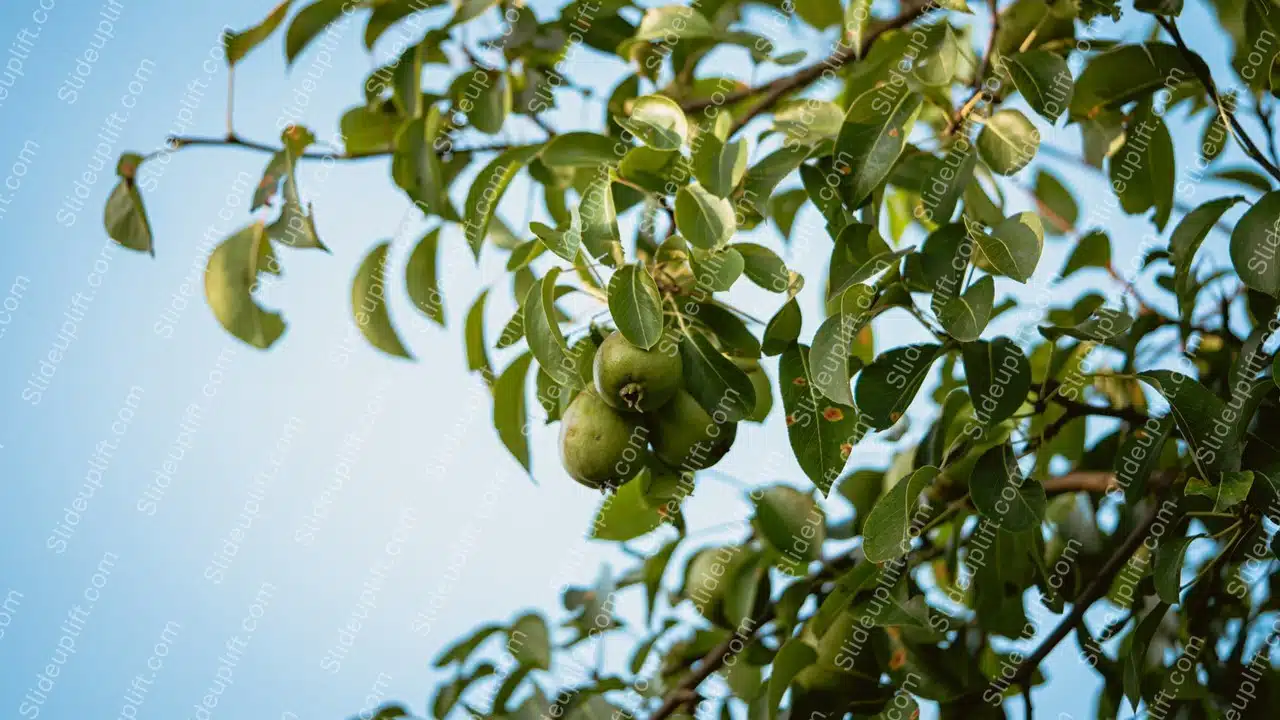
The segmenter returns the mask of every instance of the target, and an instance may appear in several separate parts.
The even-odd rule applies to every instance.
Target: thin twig
[[[180,136],[169,136],[165,144],[172,152],[188,147],[204,146],[209,147],[229,147],[273,154],[282,150],[282,148],[237,137],[218,138],[214,137]],[[365,153],[327,152],[305,152],[298,157],[305,160],[355,161],[388,156],[393,154],[393,150],[379,150]],[[452,149],[448,154],[455,154],[463,152],[492,152],[510,149],[506,143],[494,145]],[[158,151],[145,158],[147,159],[164,151]]]
[[[1010,686],[1028,687],[1030,678],[1047,656],[1070,632],[1082,619],[1089,607],[1106,593],[1114,577],[1143,542],[1158,518],[1158,496],[1143,519],[1130,533],[1073,603],[1072,610],[1019,666],[1010,681]]]
[[[1224,104],[1208,69],[1204,64],[1202,59],[1187,46],[1173,20],[1157,15],[1156,20],[1169,34],[1215,105],[1229,121],[1234,135],[1244,151],[1275,179],[1280,182],[1280,168],[1268,160],[1241,125],[1233,112]]]

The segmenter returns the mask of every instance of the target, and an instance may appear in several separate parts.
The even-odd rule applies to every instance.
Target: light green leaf
[[[464,336],[468,370],[473,372],[480,371],[486,384],[491,384],[494,377],[487,350],[487,346],[484,336],[485,310],[488,292],[487,287],[477,297],[468,311],[464,325]]]
[[[979,252],[974,254],[974,261],[986,269],[1024,283],[1033,275],[1043,248],[1043,228],[1039,216],[1030,212],[1024,212],[1007,218],[995,226],[989,234],[983,231],[980,225],[963,216],[964,221],[971,238],[976,242]]]
[[[547,142],[539,154],[539,159],[549,167],[595,167],[602,164],[616,165],[632,146],[610,137],[590,132],[571,132],[558,135]]]
[[[1280,296],[1280,260],[1277,256],[1277,249],[1280,245],[1280,238],[1275,229],[1280,226],[1280,191],[1274,191],[1261,196],[1244,214],[1233,229],[1230,241],[1230,254],[1233,265],[1245,285],[1252,289],[1273,296]]]
[[[851,312],[839,312],[828,317],[814,334],[810,356],[814,370],[813,384],[826,398],[847,406],[855,406],[850,386],[851,378],[850,359],[858,343],[857,336],[872,318],[865,309]],[[863,285],[868,309],[874,297],[874,290]]]
[[[327,248],[318,235],[310,205],[303,206],[297,184],[295,169],[295,152],[291,149],[285,151],[284,178],[282,197],[283,201],[279,217],[265,229],[268,238],[294,248],[314,248],[329,252]]]
[[[1246,499],[1251,489],[1254,476],[1253,471],[1228,471],[1223,473],[1220,482],[1212,483],[1200,477],[1189,478],[1185,488],[1185,494],[1189,496],[1203,496],[1213,501],[1212,512],[1219,513],[1226,512]]]
[[[439,326],[445,327],[445,312],[443,298],[439,288],[437,267],[438,259],[438,242],[441,228],[438,227],[425,234],[412,251],[406,266],[406,289],[416,308]]]
[[[822,396],[814,384],[807,346],[793,343],[783,352],[779,362],[779,389],[782,396],[790,445],[799,464],[806,475],[825,496],[842,471],[854,446],[861,437],[862,428],[855,408],[835,403]]]
[[[286,16],[293,0],[284,0],[273,9],[261,23],[242,32],[224,32],[223,41],[227,64],[233,67],[251,51],[271,35],[279,26]]]
[[[725,144],[712,133],[704,131],[699,136],[693,156],[693,171],[698,182],[714,195],[724,198],[729,197],[738,182],[746,172],[748,156],[746,143],[741,141]]]
[[[240,230],[226,239],[210,254],[205,273],[205,289],[208,303],[221,325],[231,334],[250,345],[262,349],[270,347],[282,334],[286,326],[280,314],[266,311],[256,304],[253,295],[258,286],[260,273],[280,275],[280,268],[260,223],[255,223]]]
[[[825,514],[810,494],[782,485],[774,485],[750,496],[755,501],[755,516],[764,539],[776,551],[792,562],[809,562],[820,559],[825,538]]]
[[[519,666],[549,670],[551,666],[552,652],[553,648],[548,627],[544,619],[535,613],[529,613],[518,618],[512,625],[508,632],[509,639],[507,646],[510,650],[513,658]],[[503,707],[505,703],[495,703],[495,707]]]
[[[618,329],[631,344],[646,350],[653,348],[660,341],[663,328],[662,302],[656,283],[643,266],[633,264],[620,267],[610,279],[608,287],[608,303],[611,314]]]
[[[454,0],[455,12],[448,26],[458,26],[467,23],[483,14],[486,11],[497,4],[498,0]]]
[[[691,184],[681,188],[676,197],[675,208],[675,217],[677,226],[681,234],[694,246],[709,250],[720,246],[729,241],[736,230],[736,223],[733,206],[729,200],[714,195],[699,184]]]
[[[582,196],[578,211],[582,226],[582,246],[593,259],[608,266],[613,266],[621,261],[622,255],[615,203],[612,188],[612,180],[606,167],[603,172],[599,172],[591,182]]]
[[[400,20],[418,12],[443,4],[445,0],[382,0],[376,3],[366,25],[364,35],[365,49],[372,50],[383,33]]]
[[[620,125],[628,130],[648,146],[654,149],[666,151],[679,150],[688,139],[688,121],[683,111],[677,103],[668,97],[660,95],[649,95],[637,98],[633,102],[629,117],[616,119]]]
[[[611,494],[604,497],[593,522],[590,537],[595,540],[625,542],[645,535],[661,526],[665,520],[659,508],[652,507],[646,502],[643,491],[649,468],[641,469],[641,475],[622,485]]]
[[[1018,467],[1016,457],[1011,446],[1007,442],[988,450],[981,456],[973,468],[969,483],[970,496],[977,511],[1005,531],[1016,533],[1029,531],[1039,526],[1043,520],[1048,501],[1043,486],[1037,480],[1024,477]]]
[[[390,355],[412,359],[392,325],[386,304],[387,256],[390,241],[384,241],[373,248],[360,265],[352,284],[352,309],[357,326],[372,346]]]
[[[535,235],[548,249],[561,258],[572,263],[576,261],[582,237],[581,224],[576,207],[571,210],[571,219],[568,228],[553,228],[536,221],[530,223],[530,229]]]
[[[463,222],[465,236],[474,256],[478,258],[490,224],[497,211],[497,206],[511,181],[539,151],[541,145],[529,145],[510,149],[498,155],[478,174],[471,187],[467,199],[467,219]]]
[[[560,267],[552,267],[546,275],[530,287],[524,303],[524,318],[525,334],[530,347],[541,368],[559,384],[573,390],[583,386],[576,353],[571,350],[559,328],[559,323],[554,303],[556,282],[561,271]]]
[[[962,342],[971,342],[977,340],[989,322],[994,304],[994,281],[991,276],[983,276],[972,284],[963,294],[954,297],[943,305],[938,320],[949,335]]]
[[[744,263],[743,270],[748,279],[761,288],[776,293],[786,292],[790,283],[790,273],[781,258],[771,250],[761,245],[750,243],[734,243],[731,247],[743,257]]]
[[[392,175],[397,184],[429,214],[437,215],[448,220],[457,220],[457,214],[449,203],[448,192],[450,179],[445,175],[444,168],[435,146],[443,126],[443,121],[439,107],[432,106],[424,116],[412,119],[401,127],[396,137],[394,154],[392,160]]]
[[[153,235],[140,193],[132,178],[122,177],[117,183],[107,201],[104,212],[104,223],[108,237],[123,247],[140,252],[146,251],[154,257]]]
[[[288,64],[292,64],[309,43],[329,25],[343,15],[344,6],[349,7],[348,0],[317,0],[298,12],[291,22],[286,33],[286,59]]]
[[[395,151],[396,136],[404,120],[399,115],[376,108],[370,108],[362,105],[348,110],[340,119],[340,129],[346,152],[353,156],[377,155]]]
[[[715,30],[706,17],[691,7],[673,4],[647,9],[633,37],[622,43],[618,48],[618,53],[626,58],[631,45],[656,41],[664,41],[673,45],[681,41],[714,36]]]
[[[817,652],[799,637],[789,639],[782,645],[774,659],[772,670],[768,683],[768,695],[767,716],[768,720],[776,720],[782,699],[797,674],[817,661]]]
[[[392,77],[393,97],[402,114],[410,118],[417,118],[421,113],[423,108],[422,77],[423,48],[421,44],[414,44],[407,47],[395,64]]]
[[[876,501],[863,525],[864,551],[867,560],[874,563],[884,563],[906,555],[910,550],[913,538],[912,528],[915,524],[917,533],[924,522],[924,518],[916,518],[920,496],[932,483],[939,471],[935,466],[924,466],[901,479]]]
[[[1123,309],[1103,307],[1096,308],[1087,320],[1070,327],[1044,326],[1039,328],[1040,334],[1050,340],[1055,340],[1065,335],[1082,341],[1103,342],[1122,335],[1132,327],[1134,320]]]
[[[1039,132],[1027,117],[1017,110],[1006,109],[998,111],[986,119],[976,141],[979,155],[992,171],[1002,175],[1013,175],[1026,166],[1035,156],[1040,140]]]
[[[725,247],[708,250],[695,247],[691,251],[691,264],[698,287],[709,292],[719,292],[728,291],[742,274],[745,266],[745,260],[737,250],[731,247]]]
[[[509,365],[498,378],[493,387],[494,402],[493,413],[494,425],[504,445],[508,450],[526,470],[530,472],[530,454],[527,433],[528,415],[525,402],[528,371],[532,358],[531,353],[525,352]]]
[[[1055,124],[1059,118],[1069,107],[1073,89],[1073,80],[1066,62],[1060,55],[1042,50],[1035,50],[1016,54],[1007,59],[1006,66],[1018,90],[1033,109],[1051,124]]]
[[[864,415],[868,425],[875,429],[885,429],[897,423],[910,406],[931,368],[941,349],[941,345],[925,343],[900,346],[881,354],[859,374],[855,389],[857,406]]]
[[[763,354],[767,356],[779,355],[798,338],[802,327],[803,316],[798,303],[793,297],[782,306],[768,322],[764,331],[761,347]]]

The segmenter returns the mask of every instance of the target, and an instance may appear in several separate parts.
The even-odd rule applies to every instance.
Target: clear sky
[[[223,23],[245,28],[266,14],[267,0],[203,3],[156,0],[8,0],[0,6],[1,61],[16,76],[0,105],[0,558],[0,717],[102,717],[198,718],[343,718],[383,699],[401,699],[425,713],[430,659],[449,641],[481,622],[511,619],[527,606],[555,611],[563,584],[589,582],[606,560],[623,567],[608,546],[584,540],[597,499],[568,479],[555,461],[554,427],[533,434],[536,486],[503,449],[491,425],[489,398],[478,377],[465,374],[460,322],[483,281],[501,276],[496,253],[476,269],[458,232],[446,235],[444,286],[450,328],[441,331],[416,313],[397,289],[391,315],[417,362],[388,359],[356,336],[350,313],[350,279],[372,244],[391,237],[395,273],[426,227],[390,180],[388,162],[306,167],[299,178],[331,255],[310,251],[282,252],[285,276],[264,301],[283,312],[290,327],[275,349],[259,353],[225,334],[203,302],[201,245],[250,222],[245,182],[256,183],[268,158],[240,150],[188,149],[170,158],[144,194],[156,240],[155,259],[106,245],[101,213],[120,151],[150,152],[172,131],[214,136],[224,132],[226,70],[217,49]],[[334,140],[340,111],[361,101],[360,83],[375,64],[362,50],[362,24],[349,26],[329,67],[308,52],[286,73],[279,34],[239,66],[235,99],[237,132],[273,143],[280,119],[295,105],[321,140]],[[741,428],[736,449],[718,470],[747,484],[803,483],[776,413],[769,425]],[[1055,711],[1091,717],[1093,677],[1074,667],[1074,650],[1064,643],[1051,668],[1066,682],[1036,695]],[[687,509],[693,528],[711,527],[746,514],[739,490],[708,476]],[[602,99],[568,104],[550,118],[562,129],[599,126]],[[786,258],[818,288],[827,251],[812,245]],[[1086,172],[1062,172],[1084,208],[1100,200],[1101,184]],[[491,294],[488,323],[493,338],[513,307],[505,280]],[[1125,219],[1111,233],[1124,261],[1147,224]],[[587,51],[578,57],[607,88],[623,66]],[[525,220],[524,187],[516,186],[503,210],[513,227]],[[747,290],[741,302],[758,315],[770,315],[777,297]],[[884,462],[884,448],[858,448],[851,468]],[[1060,241],[1045,254],[1046,280],[1060,266],[1067,246]],[[816,34],[774,38],[783,47],[819,47]],[[1193,30],[1190,40],[1219,59],[1223,45]],[[808,336],[816,329],[816,292],[807,291]],[[1098,276],[1052,288],[1064,298]],[[211,691],[218,705],[205,716],[194,710]],[[895,316],[890,342],[910,339]],[[1205,11],[1195,5],[1182,23],[1190,29]],[[698,537],[741,538],[742,527]],[[1179,142],[1198,137],[1199,127],[1175,131]],[[821,233],[816,217],[805,211],[806,232]],[[759,239],[781,250],[777,235],[765,229]],[[828,502],[835,518],[848,512],[839,499]],[[1225,193],[1201,188],[1194,204]],[[1076,147],[1078,132],[1062,131],[1066,147]],[[1226,239],[1213,237],[1209,252],[1221,253]],[[532,140],[539,132],[522,126],[513,132]],[[359,632],[341,632],[355,616]],[[447,7],[429,16],[443,24]]]

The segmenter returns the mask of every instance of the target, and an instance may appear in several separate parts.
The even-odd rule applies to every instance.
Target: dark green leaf
[[[799,638],[791,638],[782,645],[773,663],[772,673],[769,679],[768,698],[768,720],[776,720],[782,700],[796,675],[817,661],[817,655],[815,650]]]
[[[985,121],[976,141],[978,153],[991,170],[1002,175],[1014,175],[1034,159],[1040,140],[1039,132],[1026,116],[1016,110],[1006,109],[998,111]]]
[[[608,303],[612,317],[620,332],[631,344],[646,350],[653,348],[661,338],[663,323],[662,301],[656,284],[644,266],[632,264],[619,268],[610,279],[608,290]]]
[[[1007,60],[1006,66],[1018,90],[1033,109],[1053,125],[1070,104],[1073,85],[1072,76],[1065,60],[1060,55],[1040,50],[1015,54]]]
[[[755,390],[750,378],[735,363],[715,349],[705,335],[695,330],[681,338],[680,347],[686,387],[704,409],[719,421],[719,415],[723,415],[728,422],[737,422],[750,415],[755,406]]]
[[[350,7],[349,0],[317,0],[298,12],[291,22],[286,33],[286,59],[290,65],[310,42],[328,26],[342,15],[345,7]]]
[[[802,314],[797,301],[793,297],[776,312],[766,326],[761,347],[763,354],[767,356],[779,355],[798,338],[802,327]]]
[[[789,440],[793,453],[805,474],[825,496],[842,471],[861,433],[857,410],[831,402],[819,393],[813,382],[813,375],[809,363],[809,347],[792,343],[782,354],[779,364],[779,385],[784,407]]]
[[[1140,374],[1139,378],[1146,382],[1168,401],[1178,429],[1190,448],[1192,459],[1203,480],[1216,483],[1219,473],[1240,470],[1241,446],[1233,428],[1236,413],[1219,398],[1194,379],[1176,371],[1155,370]]]
[[[880,355],[859,374],[856,386],[857,407],[865,415],[867,424],[874,429],[885,429],[895,424],[908,409],[929,372],[941,349],[938,344],[912,344],[894,348]]]
[[[122,177],[117,183],[107,201],[104,213],[104,224],[108,236],[118,244],[128,249],[147,252],[154,256],[153,238],[151,229],[140,192],[132,179]]]
[[[1280,224],[1280,190],[1264,194],[1242,216],[1231,233],[1230,252],[1232,263],[1244,284],[1250,288],[1274,296],[1280,296],[1280,260],[1277,256],[1277,249],[1280,245],[1280,237],[1275,230]]]
[[[1036,479],[1022,477],[1012,447],[1006,442],[985,452],[974,467],[969,482],[970,496],[977,511],[1004,530],[1010,532],[1025,532],[1038,527],[1043,520],[1047,503],[1044,487]]]
[[[976,281],[961,295],[954,297],[943,305],[938,319],[947,333],[961,342],[971,342],[977,340],[989,322],[994,304],[994,280],[989,276],[983,276]]]
[[[441,327],[445,327],[445,313],[442,295],[439,288],[437,268],[438,258],[438,242],[441,228],[437,227],[425,235],[417,244],[411,254],[406,267],[406,289],[416,308]]]
[[[989,234],[983,231],[979,225],[963,217],[971,238],[976,242],[979,252],[975,254],[975,263],[983,261],[995,272],[1025,283],[1035,271],[1043,248],[1043,228],[1039,217],[1033,213],[1025,212],[1007,218],[995,226]]]
[[[1161,601],[1174,606],[1179,602],[1182,570],[1184,557],[1191,543],[1202,536],[1188,537],[1166,540],[1158,548],[1155,555],[1153,579],[1157,594]]]
[[[583,386],[576,355],[569,347],[560,329],[554,302],[555,285],[561,271],[560,267],[552,267],[548,273],[531,287],[524,303],[524,318],[525,334],[530,347],[541,368],[559,384],[572,390]]]
[[[1079,77],[1071,100],[1070,115],[1072,119],[1092,118],[1104,109],[1118,107],[1132,100],[1143,97],[1167,85],[1172,77],[1186,82],[1193,81],[1195,74],[1191,64],[1175,46],[1161,43],[1119,46],[1092,58]]]
[[[531,145],[509,149],[497,156],[478,174],[469,191],[466,204],[468,209],[467,220],[463,223],[465,236],[473,254],[478,258],[490,224],[497,211],[497,207],[506,189],[514,177],[538,152],[541,146]]]
[[[836,143],[836,150],[842,164],[840,170],[844,176],[844,194],[846,203],[851,209],[859,207],[888,176],[903,150],[922,106],[923,98],[916,92],[902,92],[891,100],[885,99],[877,88],[864,93],[855,100],[848,112]]]
[[[488,358],[487,347],[484,336],[485,308],[489,289],[485,289],[477,297],[468,311],[464,324],[465,344],[468,370],[473,372],[480,371],[486,383],[491,383],[493,378],[492,367]]]
[[[982,341],[965,344],[962,348],[965,376],[974,410],[974,418],[982,427],[991,428],[1014,414],[1025,401],[1031,384],[1031,365],[1019,347],[1007,337],[998,337],[991,341]]]
[[[530,471],[530,456],[527,431],[528,417],[525,401],[527,377],[532,355],[526,352],[522,354],[506,368],[498,378],[493,387],[494,402],[493,413],[494,426],[507,449],[527,471]]]
[[[920,495],[932,484],[939,471],[934,466],[925,466],[898,480],[874,505],[863,526],[864,552],[868,561],[875,563],[883,563],[906,555],[910,550],[912,541],[927,518],[916,518]]]

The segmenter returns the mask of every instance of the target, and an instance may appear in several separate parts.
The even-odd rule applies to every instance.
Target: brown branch
[[[1210,72],[1202,59],[1187,46],[1173,20],[1157,15],[1156,19],[1171,37],[1215,105],[1228,120],[1234,130],[1233,134],[1244,151],[1276,180],[1280,182],[1280,168],[1269,161],[1243,128],[1233,112],[1223,102]]]
[[[1029,688],[1029,681],[1035,671],[1048,655],[1070,632],[1082,619],[1085,613],[1109,588],[1114,577],[1142,543],[1158,518],[1158,496],[1153,499],[1153,504],[1143,519],[1130,533],[1073,603],[1072,611],[1019,666],[1010,682],[1010,687],[1020,685]]]
[[[988,0],[991,20],[991,29],[983,60],[973,82],[974,91],[967,101],[956,112],[946,130],[946,134],[950,135],[956,131],[980,101],[984,94],[983,85],[991,69],[996,51],[997,39],[1000,28],[1000,15],[998,7],[998,0]]]
[[[857,56],[842,34],[833,52],[827,59],[762,85],[724,94],[719,101],[708,99],[691,100],[681,104],[685,112],[693,112],[719,105],[728,105],[762,94],[761,100],[750,108],[747,113],[734,127],[735,131],[772,106],[785,95],[809,85],[821,77],[825,70],[835,71],[857,60]],[[880,37],[889,31],[905,27],[935,6],[933,0],[925,2],[916,2],[895,17],[882,23],[868,33],[863,46],[864,53]]]
[[[1119,487],[1115,473],[1110,471],[1073,471],[1060,476],[1048,478],[1042,483],[1046,494],[1053,495],[1074,492],[1105,493]]]
[[[263,143],[244,139],[237,136],[222,137],[171,136],[166,139],[166,148],[173,152],[189,147],[203,146],[208,147],[229,147],[273,154],[284,149]],[[381,150],[365,153],[328,152],[318,151],[304,152],[298,158],[308,160],[355,161],[390,156],[394,152],[390,150]],[[496,145],[461,148],[449,151],[453,154],[461,152],[483,152],[500,151],[510,148],[506,143]],[[147,156],[144,160],[160,154],[162,150]]]

